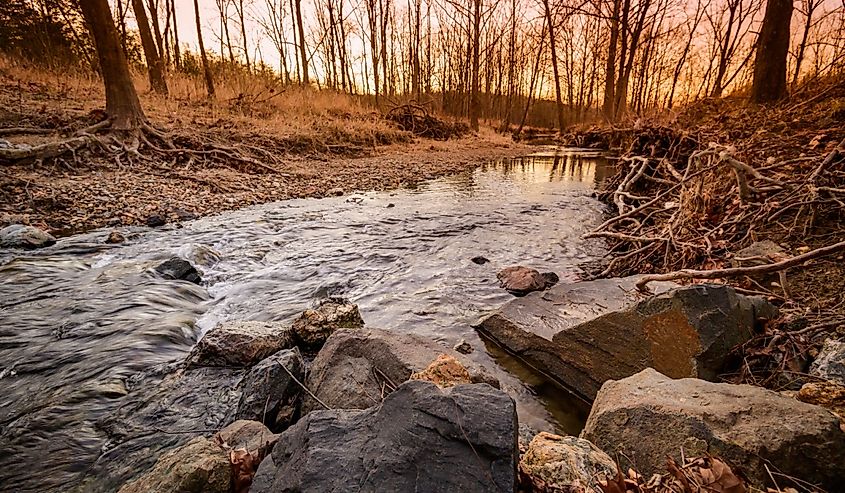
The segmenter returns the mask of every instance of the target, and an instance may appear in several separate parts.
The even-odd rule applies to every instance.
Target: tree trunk
[[[548,0],[543,0],[544,7],[549,36],[551,54],[556,98],[556,106],[559,131],[562,134],[564,130],[564,116],[559,74],[557,53],[556,49],[554,24]]]
[[[105,89],[106,101],[106,113],[112,120],[111,127],[116,130],[137,131],[145,121],[145,117],[136,91],[132,82],[127,61],[119,42],[117,32],[113,22],[108,0],[79,0],[80,8],[94,40]]]
[[[143,2],[143,0],[132,0],[132,4],[140,34],[144,53],[148,68],[149,79],[153,90],[158,93],[166,95],[168,92],[160,57],[153,38]]]
[[[616,54],[619,32],[619,20],[620,0],[613,0],[613,12],[610,21],[610,31],[609,42],[605,73],[605,85],[603,105],[603,110],[604,116],[607,121],[615,121],[615,102]]]
[[[179,69],[181,68],[181,55],[179,43],[178,24],[176,16],[175,0],[170,0],[170,7],[173,20],[174,48],[174,63],[176,68]]]
[[[214,87],[213,80],[203,40],[200,15],[199,11],[198,0],[194,0],[195,18],[200,53],[202,62],[208,97],[211,98],[214,96]]]
[[[538,52],[535,61],[531,77],[524,111],[518,127],[514,133],[515,138],[519,137],[525,125],[529,111],[538,71],[544,48],[545,32],[545,24],[541,31]]]
[[[472,32],[472,56],[471,79],[470,118],[470,125],[473,130],[479,131],[479,115],[480,109],[479,86],[480,50],[480,45],[481,0],[473,0],[474,6],[472,21],[473,21]]]
[[[238,0],[240,1],[236,4],[236,8],[239,18],[239,22],[241,30],[241,34],[243,39],[243,44],[246,66],[248,73],[251,69],[251,64],[248,51],[248,44],[245,27],[245,12],[243,0]]]
[[[757,51],[754,69],[751,93],[751,100],[756,103],[764,103],[776,101],[782,99],[787,96],[786,73],[790,34],[790,25],[793,7],[792,0],[768,0],[766,11],[757,43]]]
[[[302,83],[306,85],[310,83],[309,79],[307,50],[306,46],[302,19],[301,6],[301,0],[295,0],[295,9],[296,21],[298,29],[299,40],[302,70]]]
[[[797,51],[795,67],[791,85],[794,91],[798,82],[807,44],[809,33],[813,25],[813,15],[815,8],[820,4],[816,4],[815,0],[808,0],[807,5],[806,18],[803,30],[802,38]]]
[[[150,24],[153,30],[154,39],[155,39],[159,57],[161,59],[165,58],[166,52],[164,44],[158,16],[158,0],[148,0],[148,5],[150,16]]]

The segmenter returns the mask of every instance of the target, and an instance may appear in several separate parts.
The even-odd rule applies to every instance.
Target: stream
[[[0,491],[66,490],[93,463],[104,444],[95,422],[121,404],[122,380],[153,365],[182,359],[203,333],[220,322],[231,320],[289,320],[327,296],[343,296],[358,304],[367,325],[422,335],[450,347],[465,339],[475,350],[468,356],[486,366],[517,403],[520,422],[539,430],[578,434],[589,408],[509,356],[481,340],[469,324],[513,298],[498,286],[496,274],[501,268],[519,264],[557,273],[563,282],[577,279],[584,264],[604,254],[602,243],[580,237],[601,222],[604,208],[591,194],[608,171],[604,157],[596,151],[545,148],[540,152],[520,158],[487,163],[472,171],[427,182],[413,189],[355,194],[334,198],[293,200],[256,206],[157,229],[125,228],[125,244],[105,245],[109,229],[61,239],[55,246],[35,252],[0,250],[0,451]],[[151,267],[175,255],[191,260],[203,274],[202,286],[155,277]],[[484,256],[491,262],[479,266],[469,259]]]

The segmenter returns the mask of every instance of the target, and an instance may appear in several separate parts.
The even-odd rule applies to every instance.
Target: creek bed
[[[63,490],[73,485],[100,453],[105,438],[96,425],[98,419],[120,406],[126,378],[153,365],[182,359],[203,332],[226,320],[290,320],[323,297],[343,295],[359,305],[367,325],[418,334],[452,347],[463,339],[475,348],[470,357],[487,366],[516,401],[520,422],[539,430],[578,433],[587,414],[585,406],[494,347],[487,346],[469,325],[512,298],[497,285],[496,273],[505,266],[520,264],[558,273],[563,282],[578,278],[582,265],[604,254],[602,242],[580,238],[602,220],[603,207],[591,194],[607,171],[605,159],[596,151],[548,148],[523,158],[487,163],[476,170],[431,181],[412,189],[265,204],[153,230],[142,228],[124,230],[126,244],[106,245],[107,230],[61,239],[56,246],[34,253],[0,251],[0,450],[0,486],[23,491]],[[152,266],[175,255],[191,259],[203,273],[203,286],[160,279],[151,273]],[[479,255],[490,261],[480,266],[469,260]]]

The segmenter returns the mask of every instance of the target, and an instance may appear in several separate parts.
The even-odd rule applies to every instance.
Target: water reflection
[[[512,179],[536,183],[545,181],[550,182],[575,182],[593,185],[599,185],[608,177],[608,162],[601,152],[590,150],[568,149],[543,151],[497,163],[493,165],[502,169],[505,175]]]

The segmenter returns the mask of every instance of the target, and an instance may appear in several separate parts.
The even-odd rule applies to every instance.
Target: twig
[[[280,365],[285,371],[294,381],[296,383],[314,399],[327,410],[332,410],[332,408],[330,407],[321,400],[309,389],[298,379],[293,375],[291,371],[287,369],[284,365]]]

